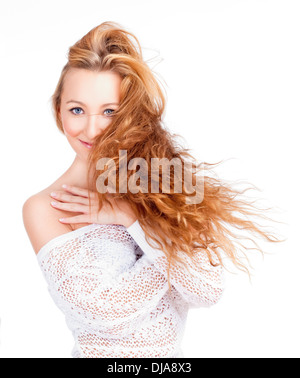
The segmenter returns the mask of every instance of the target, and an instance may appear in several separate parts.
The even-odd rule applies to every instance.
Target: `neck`
[[[68,169],[58,180],[60,184],[64,184],[77,186],[85,189],[88,188],[87,176],[88,166],[87,162],[82,160],[78,155],[76,155],[74,160],[70,167]]]

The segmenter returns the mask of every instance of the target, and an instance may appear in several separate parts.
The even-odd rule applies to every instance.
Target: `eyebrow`
[[[72,103],[78,103],[82,105],[86,106],[83,102],[75,100],[70,100],[66,102],[66,104],[74,102]],[[107,103],[102,105],[104,108],[104,106],[113,105],[119,105],[119,103],[113,102],[109,103]]]

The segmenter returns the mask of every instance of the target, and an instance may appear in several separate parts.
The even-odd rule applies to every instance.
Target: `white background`
[[[245,273],[227,274],[227,288],[220,302],[211,308],[192,309],[189,313],[183,345],[185,357],[299,357],[300,326],[299,281],[299,160],[300,40],[300,3],[296,0],[183,0],[69,1],[9,0],[1,3],[0,21],[1,39],[0,59],[1,99],[1,180],[0,337],[1,357],[69,357],[74,343],[62,314],[51,298],[22,222],[22,205],[28,197],[50,185],[69,167],[74,158],[74,153],[64,136],[58,132],[50,108],[50,100],[66,58],[68,48],[95,26],[105,21],[116,21],[137,36],[148,58],[157,56],[161,61],[152,68],[164,81],[167,94],[166,124],[171,131],[182,135],[192,152],[199,160],[211,163],[229,159],[217,169],[218,176],[227,180],[247,180],[262,190],[255,195],[278,209],[274,217],[284,223],[274,226],[287,241],[276,245],[265,243],[260,245],[269,253],[263,261],[259,254],[253,255],[254,272],[251,283]]]

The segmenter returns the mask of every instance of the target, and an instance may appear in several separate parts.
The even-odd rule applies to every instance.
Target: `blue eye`
[[[75,107],[69,110],[73,115],[82,115],[84,114],[79,112],[81,111],[83,112],[82,108],[78,107]],[[111,116],[112,116],[114,112],[114,110],[112,109],[106,109],[104,112],[104,113],[108,111],[111,112],[106,115]]]
[[[114,110],[112,109],[107,109],[103,112],[110,111],[112,112],[107,115],[110,116],[113,114]]]
[[[83,113],[79,113],[75,112],[74,114],[73,110],[79,110],[77,109],[82,110],[80,107],[77,107],[70,109],[70,112],[75,115],[79,115]]]

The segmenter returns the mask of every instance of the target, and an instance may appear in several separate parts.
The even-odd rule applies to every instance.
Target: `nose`
[[[93,141],[97,135],[98,135],[106,128],[108,124],[106,119],[103,119],[102,115],[100,114],[89,114],[91,115],[86,115],[85,130],[85,134],[89,141]]]

